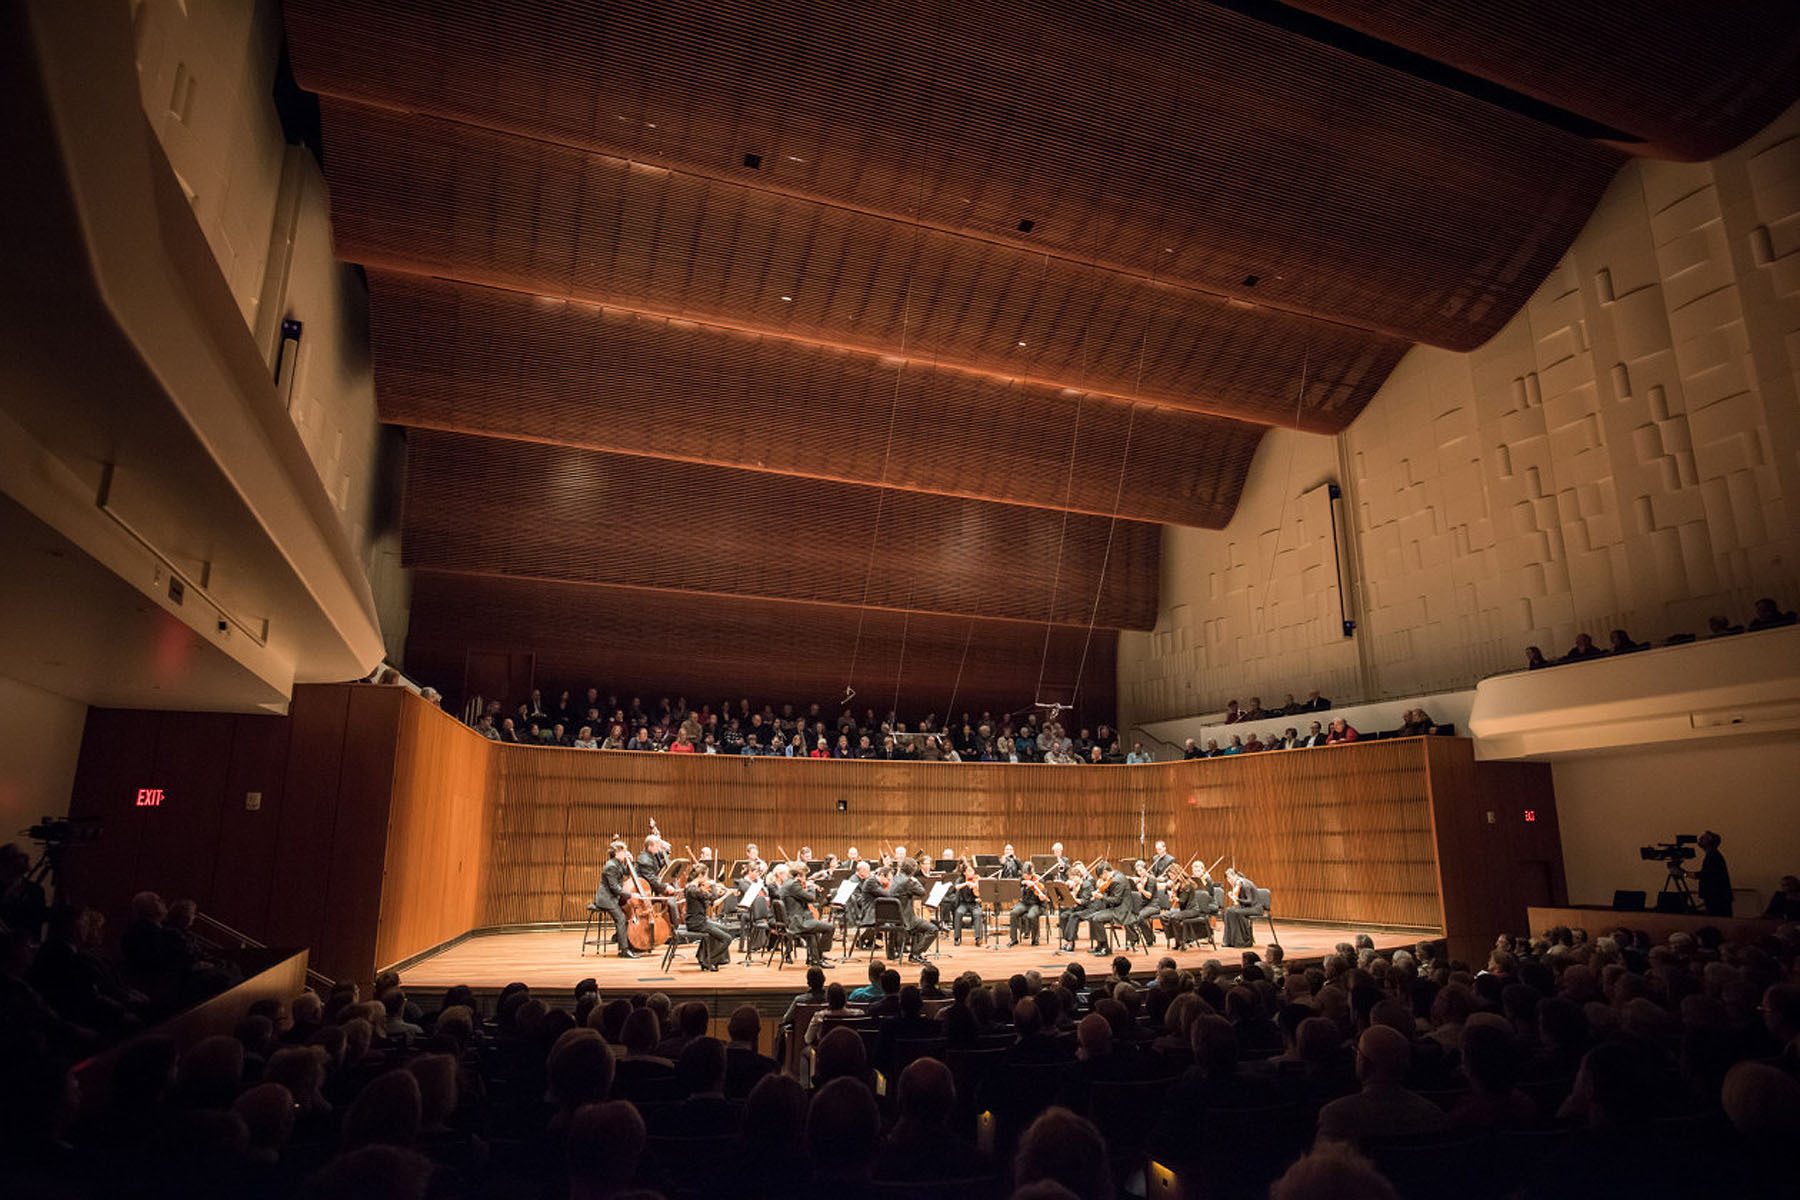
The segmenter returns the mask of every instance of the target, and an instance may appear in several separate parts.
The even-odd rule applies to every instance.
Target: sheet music
[[[951,886],[950,882],[946,880],[937,882],[932,888],[924,902],[926,907],[937,907],[941,902],[944,896],[949,890]]]
[[[762,895],[765,889],[764,881],[756,880],[746,888],[739,902],[739,907],[748,909],[758,897]]]
[[[831,902],[833,905],[842,906],[847,905],[848,899],[854,892],[859,880],[853,877],[842,881],[838,887]]]

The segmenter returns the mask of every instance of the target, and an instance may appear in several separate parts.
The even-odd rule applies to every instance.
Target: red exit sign
[[[136,791],[135,807],[160,807],[164,799],[164,790],[160,788],[141,788]]]

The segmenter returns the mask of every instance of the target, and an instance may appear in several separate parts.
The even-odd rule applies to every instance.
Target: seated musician
[[[1039,921],[1049,899],[1031,863],[1027,862],[1022,865],[1020,900],[1010,910],[1010,928],[1009,947],[1018,945],[1025,931],[1029,931],[1031,944],[1039,944]]]
[[[1129,882],[1122,872],[1103,862],[1096,867],[1096,878],[1105,882],[1098,885],[1089,919],[1090,935],[1093,943],[1089,953],[1103,956],[1110,953],[1106,926],[1113,924],[1124,926],[1129,923],[1131,910],[1128,899],[1134,895]]]
[[[631,873],[631,856],[627,845],[622,841],[612,841],[609,847],[609,858],[603,867],[601,880],[593,901],[594,908],[607,913],[614,922],[614,934],[619,954],[622,958],[636,958],[640,955],[629,945],[625,909],[627,898],[636,895]]]
[[[1159,839],[1154,844],[1154,853],[1149,865],[1150,872],[1159,878],[1163,877],[1171,866],[1175,865],[1176,859],[1168,853],[1166,841]]]
[[[851,922],[859,931],[857,945],[865,944],[875,923],[875,900],[888,895],[890,881],[885,869],[876,872],[866,860],[858,860],[855,873],[859,882],[850,899],[854,903],[856,915]],[[851,909],[851,905],[846,904],[847,914]]]
[[[746,910],[741,901],[754,884],[764,880],[763,865],[759,858],[746,863],[743,874],[732,885],[738,897],[728,901],[728,906],[739,914],[741,945],[746,952],[758,950],[765,944],[769,910],[769,898],[766,886]]]
[[[907,945],[907,962],[919,965],[926,965],[925,953],[935,941],[938,934],[937,925],[914,907],[914,902],[927,894],[925,886],[919,878],[918,862],[911,858],[902,858],[889,893],[901,903],[901,918]]]
[[[1060,880],[1067,881],[1070,863],[1065,853],[1063,844],[1059,841],[1052,844],[1051,852],[1055,861],[1045,869],[1041,876],[1042,881]]]
[[[830,948],[833,934],[833,925],[815,915],[822,900],[820,893],[809,885],[807,868],[802,861],[789,866],[790,877],[782,887],[781,895],[785,908],[785,919],[789,932],[804,941],[807,952],[807,965],[826,967],[834,965],[826,956]]]
[[[1022,861],[1017,857],[1011,844],[1007,844],[1003,848],[998,876],[1000,878],[1020,878],[1022,874]]]
[[[1095,887],[1093,879],[1083,863],[1071,863],[1068,882],[1076,902],[1075,907],[1064,908],[1059,915],[1059,953],[1074,953],[1080,924],[1089,919],[1094,911]]]
[[[645,836],[642,852],[637,856],[636,865],[639,874],[650,887],[653,893],[660,895],[670,895],[675,891],[674,887],[661,878],[661,873],[669,861],[670,844],[657,835],[653,834]]]
[[[1147,949],[1155,946],[1155,930],[1152,923],[1162,916],[1169,907],[1169,897],[1160,877],[1151,872],[1147,863],[1138,859],[1134,890],[1139,898],[1132,926],[1135,933]]]
[[[702,971],[718,971],[729,959],[730,932],[711,916],[710,906],[725,895],[726,889],[713,878],[708,864],[697,864],[689,881],[683,890],[685,902],[684,925],[689,932],[700,934],[702,939],[697,950],[697,961]]]
[[[1232,868],[1226,870],[1227,893],[1233,904],[1224,912],[1225,934],[1224,945],[1228,947],[1251,947],[1254,943],[1251,916],[1263,915],[1257,904],[1257,888],[1253,881]]]
[[[1165,929],[1169,930],[1175,949],[1183,949],[1191,942],[1205,941],[1212,942],[1212,916],[1219,910],[1213,896],[1213,881],[1203,862],[1196,861],[1191,866],[1180,888],[1178,902],[1174,910],[1164,914],[1163,921]]]
[[[986,922],[979,896],[979,879],[972,865],[964,861],[960,868],[960,878],[953,886],[940,906],[940,912],[947,920],[954,945],[960,946],[965,917],[971,921],[976,946],[982,945],[986,938]]]

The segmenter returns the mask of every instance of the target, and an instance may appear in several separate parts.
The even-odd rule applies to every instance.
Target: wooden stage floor
[[[524,931],[478,932],[406,967],[401,973],[406,988],[426,996],[458,983],[488,993],[516,980],[552,994],[570,992],[577,981],[592,975],[606,998],[644,990],[691,998],[746,997],[776,993],[786,997],[804,989],[805,968],[800,958],[786,968],[743,963],[736,957],[717,974],[699,971],[690,945],[681,947],[669,972],[661,970],[662,948],[635,960],[617,958],[609,944],[605,955],[580,955],[580,929],[536,929]],[[1056,954],[1054,944],[1006,948],[1002,936],[999,949],[975,948],[967,934],[961,948],[940,940],[933,963],[940,969],[945,987],[959,973],[973,968],[987,981],[1034,969],[1057,975],[1071,959],[1082,962],[1090,974],[1110,970],[1111,956],[1089,955],[1084,948],[1073,955]],[[1433,934],[1282,922],[1277,929],[1288,962],[1316,960],[1359,932],[1368,932],[1380,950],[1409,946]],[[1182,968],[1199,967],[1210,958],[1235,965],[1241,950],[1203,947],[1173,955]],[[828,969],[828,980],[859,986],[867,981],[867,956]],[[1169,951],[1161,945],[1153,951],[1131,954],[1134,972],[1148,974]],[[904,982],[917,982],[919,967],[902,962],[896,965]]]

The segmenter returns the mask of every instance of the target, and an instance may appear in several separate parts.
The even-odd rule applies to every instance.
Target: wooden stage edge
[[[480,993],[494,992],[515,980],[554,997],[571,994],[576,981],[592,976],[605,999],[642,991],[663,992],[674,998],[711,999],[715,1005],[778,993],[784,999],[804,989],[805,966],[799,957],[787,968],[743,963],[733,949],[733,961],[716,974],[699,971],[691,945],[680,947],[670,971],[662,971],[662,948],[637,959],[620,959],[609,944],[605,955],[580,954],[581,929],[555,927],[520,930],[477,931],[401,966],[402,982],[427,1008],[442,989],[465,984]],[[1080,961],[1091,975],[1110,971],[1112,957],[1087,954],[1085,934],[1080,949],[1073,955],[1055,953],[1055,943],[1007,948],[1002,935],[999,949],[976,948],[966,933],[961,948],[944,941],[931,961],[940,969],[945,988],[962,971],[973,969],[989,982],[1036,968],[1048,975],[1060,974],[1070,960]],[[1369,933],[1379,950],[1409,947],[1424,938],[1441,936],[1434,931],[1382,929],[1281,921],[1276,928],[1288,962],[1315,962],[1358,933]],[[1203,947],[1173,954],[1181,968],[1198,968],[1211,958],[1232,966],[1240,960],[1241,949]],[[861,953],[851,962],[841,962],[827,972],[828,980],[858,987],[867,981],[867,955]],[[1130,955],[1134,974],[1148,975],[1171,950],[1162,946]],[[891,961],[906,983],[917,982],[920,967]],[[1258,952],[1268,943],[1268,925],[1257,922]]]

